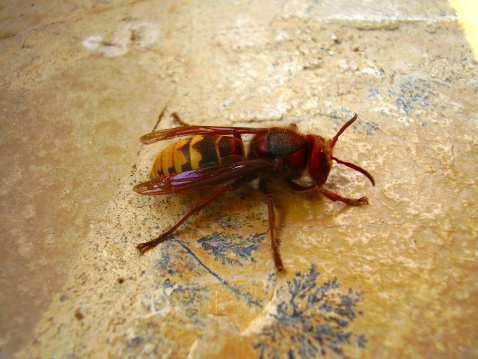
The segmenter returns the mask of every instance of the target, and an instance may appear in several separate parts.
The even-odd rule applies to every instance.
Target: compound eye
[[[331,168],[330,165],[330,161],[328,157],[328,155],[325,150],[321,150],[320,153],[320,161],[322,176],[323,174],[324,178],[327,178]]]

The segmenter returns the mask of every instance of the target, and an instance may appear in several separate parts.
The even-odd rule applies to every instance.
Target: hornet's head
[[[363,174],[370,180],[374,186],[375,182],[372,176],[364,169],[354,164],[342,161],[333,156],[333,149],[339,137],[357,118],[357,113],[353,117],[342,126],[332,140],[326,140],[320,136],[314,135],[307,135],[307,138],[311,146],[311,152],[309,164],[309,174],[316,183],[317,185],[321,185],[326,182],[333,163],[332,161],[345,165]]]

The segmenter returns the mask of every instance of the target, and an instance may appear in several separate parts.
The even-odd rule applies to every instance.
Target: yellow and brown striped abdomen
[[[171,145],[162,151],[157,157],[151,171],[151,178],[156,178],[200,168],[230,163],[240,161],[244,159],[244,147],[241,139],[230,136],[222,136],[210,135],[208,136],[197,136],[181,140]]]

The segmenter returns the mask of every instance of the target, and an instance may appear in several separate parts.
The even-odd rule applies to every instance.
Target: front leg
[[[328,198],[333,201],[340,201],[348,205],[354,206],[355,205],[368,204],[368,197],[363,197],[356,199],[344,197],[340,195],[330,191],[322,188],[318,186],[312,186],[308,187],[302,186],[292,181],[288,182],[290,188],[294,191],[304,193],[316,192],[320,192]]]

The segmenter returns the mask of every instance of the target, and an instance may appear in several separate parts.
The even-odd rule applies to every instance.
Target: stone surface
[[[28,340],[19,334],[41,317],[31,343],[16,357],[194,357],[317,357],[323,353],[341,357],[476,357],[476,231],[478,115],[475,60],[449,6],[441,2],[363,7],[351,5],[334,11],[334,3],[289,1],[281,4],[260,1],[222,4],[151,2],[117,5],[73,6],[63,11],[44,8],[44,18],[31,16],[3,31],[2,88],[3,159],[2,216],[6,248],[2,255],[2,308],[14,308],[2,313],[2,355],[6,357]],[[281,252],[288,272],[277,276],[270,251],[266,205],[253,183],[225,196],[182,226],[169,240],[141,257],[134,246],[165,230],[209,191],[170,196],[142,197],[131,191],[132,186],[146,180],[154,157],[167,142],[142,147],[128,175],[124,176],[136,156],[137,136],[153,129],[175,126],[168,116],[174,111],[191,124],[255,126],[296,123],[301,131],[331,137],[355,111],[360,119],[341,136],[334,155],[368,169],[376,179],[376,188],[355,171],[336,164],[325,187],[348,197],[368,196],[371,205],[351,208],[316,195],[297,195],[278,185],[275,196]],[[123,177],[115,195],[117,179]]]

